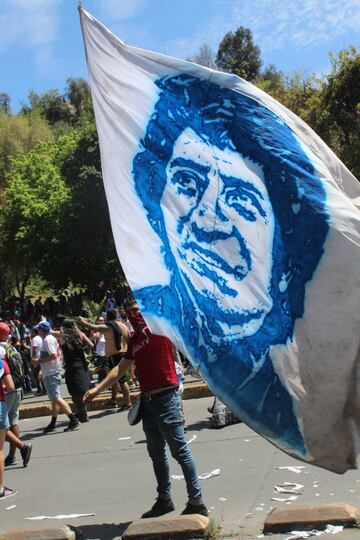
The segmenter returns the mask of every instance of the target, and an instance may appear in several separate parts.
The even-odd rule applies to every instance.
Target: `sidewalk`
[[[20,419],[26,419],[51,415],[51,406],[47,396],[37,397],[35,402],[31,400],[34,399],[34,395],[27,394],[22,402],[20,406]],[[190,379],[184,381],[184,386],[183,399],[192,399],[213,396],[207,385],[200,379]],[[110,390],[95,398],[92,403],[88,405],[88,410],[90,411],[101,410],[110,408],[106,405],[109,401],[111,396]],[[136,400],[139,395],[139,392],[138,388],[130,388],[132,403]],[[124,403],[121,393],[118,394],[118,405],[122,406]],[[65,395],[64,399],[70,404],[72,404],[71,398]]]

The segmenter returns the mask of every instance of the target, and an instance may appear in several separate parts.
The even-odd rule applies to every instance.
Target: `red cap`
[[[6,323],[2,322],[0,322],[0,341],[7,341],[8,337],[10,333],[10,328]]]

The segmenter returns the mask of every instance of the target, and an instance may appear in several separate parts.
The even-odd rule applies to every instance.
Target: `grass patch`
[[[210,518],[210,522],[208,527],[206,531],[205,539],[208,540],[217,540],[221,538],[221,528],[219,524],[214,518]]]

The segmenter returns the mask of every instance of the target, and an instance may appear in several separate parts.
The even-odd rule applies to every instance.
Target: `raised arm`
[[[88,337],[85,333],[81,332],[80,331],[80,336],[83,343],[89,350],[92,350],[94,348],[94,344]]]
[[[120,361],[118,365],[113,368],[108,374],[104,380],[94,388],[86,392],[84,396],[84,401],[90,402],[99,394],[110,386],[119,379],[124,376],[127,371],[131,368],[134,362],[132,359],[125,358]]]
[[[79,319],[79,323],[86,328],[93,330],[96,330],[102,332],[100,333],[105,333],[109,332],[109,327],[105,324],[94,324],[89,322],[84,318],[80,316]]]

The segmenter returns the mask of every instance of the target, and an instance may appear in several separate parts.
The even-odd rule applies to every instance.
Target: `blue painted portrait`
[[[160,239],[164,264],[169,274],[169,283],[133,291],[144,313],[166,320],[186,344],[186,351],[216,394],[241,418],[272,441],[305,457],[306,450],[291,396],[275,371],[269,352],[272,346],[287,344],[293,337],[295,321],[303,316],[306,284],[311,280],[323,253],[328,227],[325,190],[317,172],[293,131],[279,117],[253,98],[190,75],[181,74],[157,79],[158,98],[133,162],[134,185],[150,224]]]

